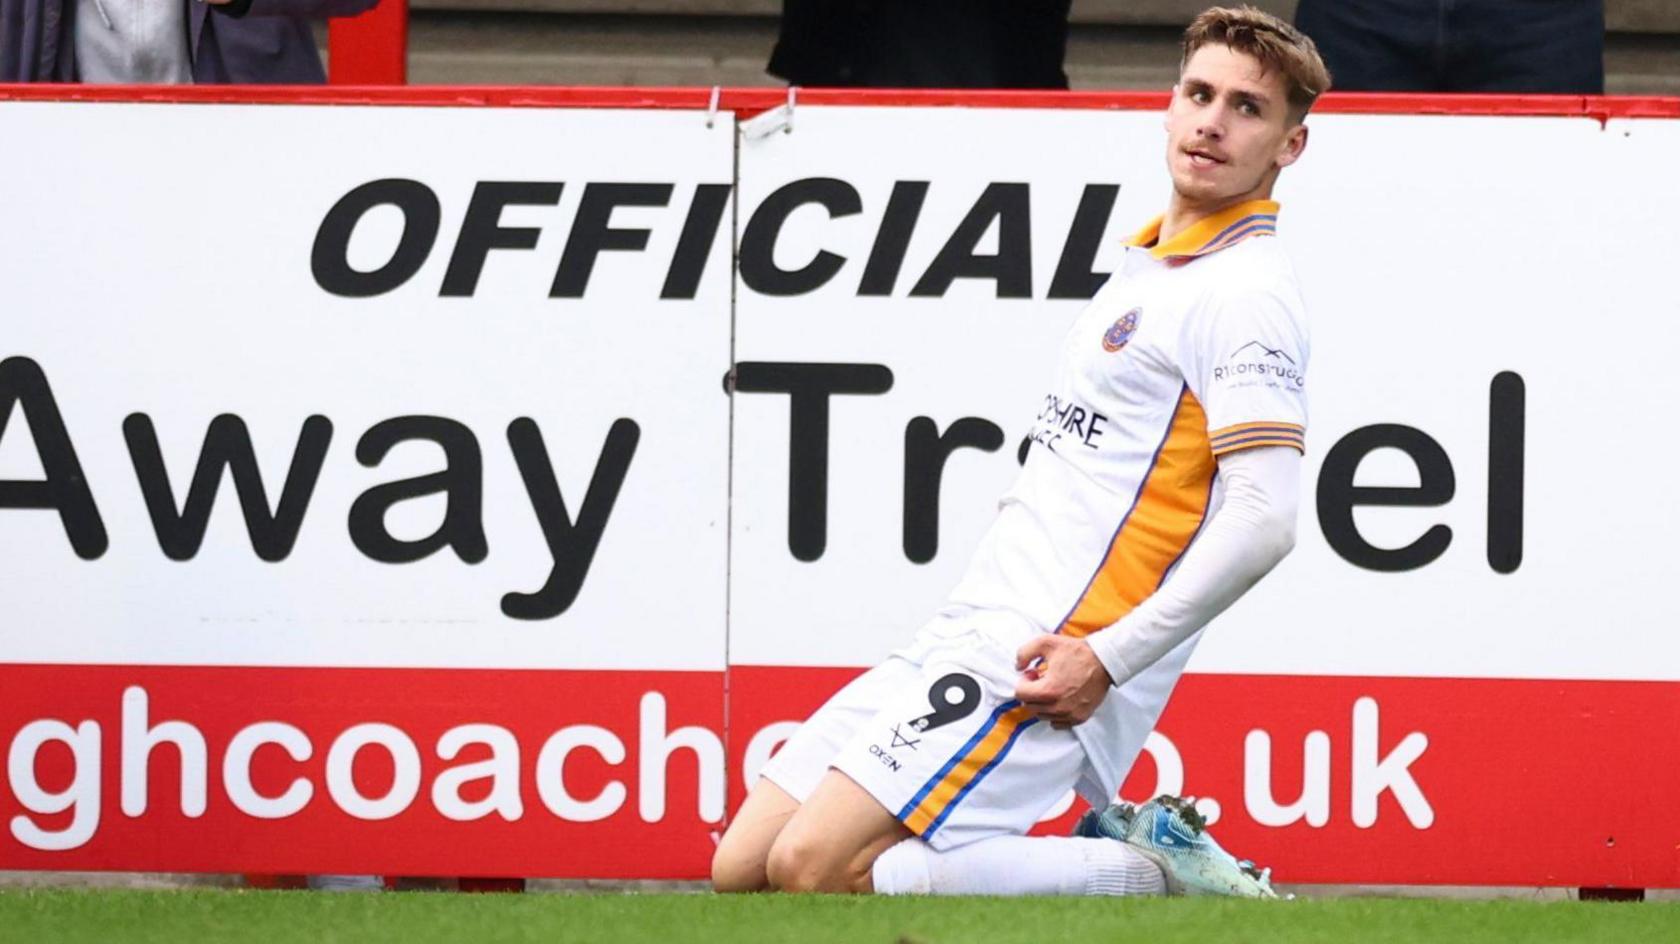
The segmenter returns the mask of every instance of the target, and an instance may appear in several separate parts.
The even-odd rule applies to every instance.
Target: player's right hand
[[[1070,727],[1088,720],[1107,694],[1111,681],[1107,672],[1087,643],[1061,635],[1047,634],[1033,638],[1017,651],[1016,667],[1022,674],[1014,696],[1037,717],[1059,728]]]

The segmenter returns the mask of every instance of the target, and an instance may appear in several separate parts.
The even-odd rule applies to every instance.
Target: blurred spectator
[[[335,16],[353,16],[374,7],[378,0],[188,0],[193,53],[193,82],[201,84],[224,83],[255,84],[321,84],[327,79],[315,42],[310,20]]]
[[[794,85],[836,87],[1065,89],[1069,85],[1063,69],[1070,0],[784,0],[779,37],[767,70]]]
[[[90,83],[181,84],[192,81],[192,64],[187,41],[187,5],[167,0],[75,0],[71,19],[78,80]]]
[[[1451,92],[1603,94],[1604,0],[1299,0],[1294,24],[1313,38],[1335,78],[1337,91]]]
[[[66,19],[71,15],[61,0],[0,0],[0,82],[74,82],[74,35]]]
[[[26,81],[146,84],[198,83],[319,84],[326,80],[309,21],[314,18],[355,15],[372,7],[378,0],[0,0],[0,81]]]

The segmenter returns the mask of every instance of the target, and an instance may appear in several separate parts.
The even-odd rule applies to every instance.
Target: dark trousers
[[[827,87],[1065,89],[1069,86],[1063,70],[1070,0],[784,0],[778,41],[767,70],[795,85]]]
[[[1295,24],[1316,42],[1333,76],[1333,89],[1344,91],[1603,94],[1604,0],[1299,0]]]

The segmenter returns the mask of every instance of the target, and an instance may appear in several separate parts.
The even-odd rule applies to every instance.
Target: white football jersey
[[[1308,333],[1295,273],[1275,233],[1278,203],[1251,200],[1202,221],[1158,245],[1159,219],[1132,238],[1120,266],[1074,323],[1032,429],[1029,457],[934,627],[953,619],[979,625],[1018,644],[1034,631],[1083,636],[1113,624],[1163,584],[1221,500],[1216,458],[1241,449],[1279,445],[1304,450]],[[1110,694],[1098,716],[1077,728],[1108,797],[1135,759],[1200,633]]]

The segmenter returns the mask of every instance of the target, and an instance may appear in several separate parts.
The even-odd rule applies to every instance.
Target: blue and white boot
[[[1222,849],[1206,830],[1205,818],[1195,809],[1190,799],[1164,795],[1133,809],[1126,805],[1128,813],[1108,817],[1114,806],[1092,818],[1093,835],[1111,835],[1111,829],[1123,828],[1123,839],[1162,869],[1169,894],[1229,896],[1251,898],[1279,898],[1270,883],[1270,869],[1258,869],[1252,862],[1237,859]]]
[[[1112,804],[1101,810],[1094,808],[1088,809],[1075,824],[1071,835],[1080,838],[1106,838],[1125,841],[1127,831],[1136,812],[1136,807],[1123,801]]]

